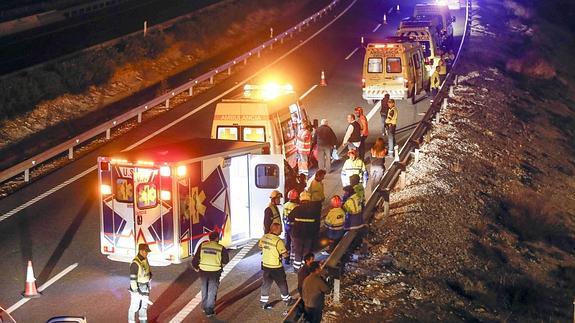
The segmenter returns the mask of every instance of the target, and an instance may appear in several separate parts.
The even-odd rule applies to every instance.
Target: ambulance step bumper
[[[407,99],[407,91],[405,90],[391,90],[376,89],[372,90],[364,90],[362,95],[363,99],[368,100],[382,100],[385,94],[389,94],[391,99],[393,99],[402,100]]]

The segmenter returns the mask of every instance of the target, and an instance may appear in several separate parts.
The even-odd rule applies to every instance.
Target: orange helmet
[[[358,106],[357,108],[356,106],[354,110],[356,114],[357,113],[362,114],[363,112],[363,108]]]
[[[299,196],[299,194],[296,189],[292,189],[288,192],[287,196],[288,194],[288,199],[291,200],[297,200]]]
[[[342,203],[342,201],[339,195],[334,195],[331,199],[331,206],[335,208],[341,207]]]

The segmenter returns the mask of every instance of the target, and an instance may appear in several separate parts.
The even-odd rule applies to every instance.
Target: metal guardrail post
[[[68,151],[68,159],[71,159],[69,160],[73,159],[73,149],[74,147],[73,146],[69,148]]]
[[[111,136],[111,128],[110,128],[106,129],[105,137],[107,141],[108,140],[109,140]]]
[[[140,111],[137,116],[137,122],[140,123],[142,122],[142,114]]]
[[[25,182],[29,182],[30,178],[30,170],[29,168],[25,170],[24,173],[24,180]]]
[[[170,104],[170,102],[169,98],[165,100],[165,107],[168,108],[169,108]]]

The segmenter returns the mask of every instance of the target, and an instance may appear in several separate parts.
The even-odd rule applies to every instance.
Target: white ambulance
[[[389,37],[382,41],[375,43],[369,43],[366,48],[363,67],[362,90],[362,97],[371,105],[375,101],[383,99],[385,94],[389,94],[392,99],[404,100],[410,98],[415,104],[417,94],[421,93],[421,91],[428,88],[430,79],[424,63],[424,57],[422,47],[420,43],[404,37]]]
[[[418,42],[421,44],[425,63],[429,74],[433,70],[438,63],[440,58],[439,52],[440,40],[440,35],[434,26],[432,21],[413,17],[408,17],[401,21],[396,35],[400,37],[405,37]]]
[[[269,155],[269,144],[207,139],[194,139],[148,148],[138,149],[98,158],[98,174],[100,189],[101,228],[100,232],[101,252],[113,260],[129,262],[135,257],[138,243],[148,243],[152,251],[148,256],[152,265],[165,265],[179,263],[193,254],[199,244],[213,231],[220,232],[222,243],[227,246],[252,238],[260,238],[263,234],[263,211],[269,202],[269,194],[275,189],[284,192],[284,166],[283,155]]]
[[[441,21],[441,34],[444,39],[443,44],[447,46],[451,46],[453,39],[453,23],[456,20],[454,16],[451,16],[449,9],[447,5],[431,4],[416,4],[415,9],[414,7],[413,17],[427,17],[426,19],[436,16],[440,17]]]
[[[243,93],[235,98],[225,99],[216,105],[210,138],[227,140],[240,141],[269,142],[272,154],[281,154],[292,168],[296,166],[296,136],[303,120],[309,120],[305,110],[301,105],[291,85],[287,84],[281,85],[271,83],[263,85],[245,84]]]

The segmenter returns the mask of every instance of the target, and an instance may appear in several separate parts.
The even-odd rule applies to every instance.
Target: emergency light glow
[[[177,175],[180,177],[184,177],[186,175],[187,171],[187,170],[186,166],[182,165],[177,167]]]
[[[171,193],[172,192],[163,190],[160,192],[160,196],[161,200],[162,200],[166,201],[171,200]]]
[[[102,184],[100,190],[102,195],[108,195],[112,194],[112,190],[110,185]]]
[[[152,166],[154,165],[154,162],[150,161],[142,161],[138,160],[136,163],[139,165]]]
[[[265,100],[272,100],[282,95],[293,93],[293,86],[289,84],[281,85],[276,84],[278,83],[270,83],[263,85],[258,85],[246,84],[244,87],[244,96],[246,97],[259,98]]]
[[[111,162],[113,164],[126,164],[127,162],[127,160],[117,159],[111,159],[110,163]]]
[[[160,175],[165,177],[169,177],[171,175],[171,171],[170,167],[166,166],[161,166],[160,169]]]

